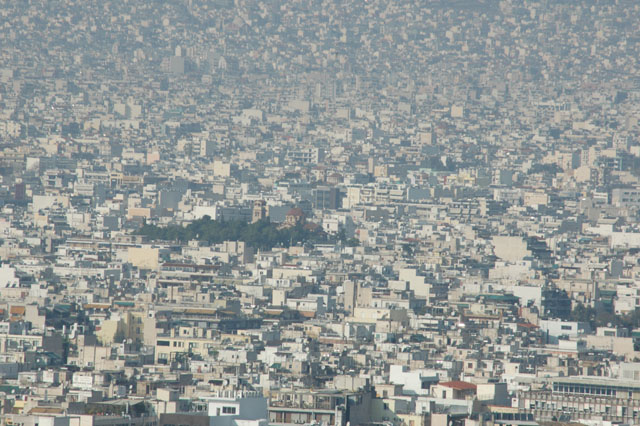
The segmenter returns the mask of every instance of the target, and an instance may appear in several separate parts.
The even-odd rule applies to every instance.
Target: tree
[[[350,238],[346,241],[346,245],[349,247],[356,247],[360,245],[360,241],[356,238],[352,238],[354,237]]]
[[[593,329],[596,321],[596,310],[590,306],[586,307],[580,302],[572,311],[570,317],[573,321],[584,322],[588,322]]]
[[[262,220],[255,223],[248,223],[240,221],[213,221],[209,216],[205,216],[201,219],[197,220],[186,226],[171,225],[166,227],[160,227],[153,225],[142,225],[135,234],[144,235],[153,240],[161,240],[183,242],[195,239],[213,244],[225,241],[242,241],[253,247],[267,250],[277,246],[283,246],[287,247],[292,244],[297,244],[312,240],[320,240],[324,237],[321,229],[313,230],[306,229],[301,225],[289,228],[279,229],[277,225],[266,220]]]
[[[123,321],[119,321],[117,327],[116,333],[114,335],[114,342],[117,343],[121,343],[125,340],[126,336],[125,331],[125,325]]]

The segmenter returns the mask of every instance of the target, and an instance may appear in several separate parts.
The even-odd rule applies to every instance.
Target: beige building
[[[499,258],[505,261],[512,262],[516,262],[521,260],[526,257],[531,255],[531,253],[527,248],[527,243],[521,237],[509,236],[494,236],[492,239],[492,243],[494,247],[494,254]]]
[[[146,269],[157,270],[159,266],[159,248],[143,247],[128,247],[128,262],[134,266],[140,269]]]
[[[168,334],[161,334],[157,335],[155,346],[155,362],[162,363],[169,363],[174,360],[182,354],[190,353],[199,355],[204,358],[208,358],[216,345],[213,340],[213,334],[214,330],[210,329],[187,327],[181,327],[177,330],[173,330]]]
[[[144,312],[129,311],[122,314],[118,313],[112,316],[112,318],[104,321],[100,324],[100,328],[96,330],[96,336],[101,343],[108,346],[115,342],[118,343],[124,340],[131,340],[132,343],[138,344],[142,344],[146,341],[144,337],[145,331],[144,319],[147,317]]]

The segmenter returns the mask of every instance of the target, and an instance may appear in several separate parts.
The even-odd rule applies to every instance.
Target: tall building
[[[338,188],[332,187],[323,186],[319,186],[312,191],[313,197],[313,202],[314,208],[319,209],[329,209],[333,210],[337,209],[341,207],[340,198],[340,192]]]
[[[261,220],[263,220],[267,218],[267,210],[265,201],[261,200],[258,200],[254,202],[252,218],[252,223],[255,223]]]

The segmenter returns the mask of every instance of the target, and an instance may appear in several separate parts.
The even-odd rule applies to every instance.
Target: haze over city
[[[355,426],[640,425],[640,47],[640,3],[629,0],[399,0],[395,1],[171,0],[21,1],[0,3],[0,426]]]

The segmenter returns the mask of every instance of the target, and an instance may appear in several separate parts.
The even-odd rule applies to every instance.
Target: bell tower
[[[266,219],[267,215],[266,206],[266,202],[262,200],[258,200],[254,202],[252,218],[252,223],[255,223],[261,220]]]

